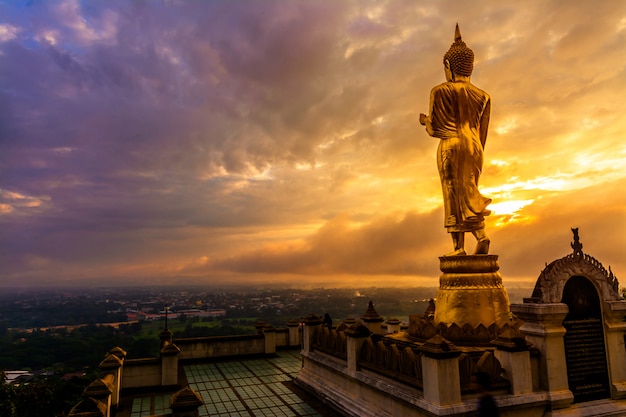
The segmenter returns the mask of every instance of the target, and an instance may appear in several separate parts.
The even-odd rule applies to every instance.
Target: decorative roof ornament
[[[574,240],[571,244],[572,249],[574,250],[574,255],[582,257],[583,255],[582,249],[583,247],[582,243],[580,243],[578,232],[578,228],[571,228],[572,232],[573,232]]]
[[[360,318],[363,323],[380,323],[384,321],[384,318],[380,316],[374,308],[373,304],[374,303],[370,300],[368,304],[368,307],[364,315]]]
[[[457,22],[455,32],[455,39],[450,48],[443,57],[444,65],[447,59],[450,63],[450,68],[453,74],[464,76],[470,76],[473,70],[474,54],[472,50],[468,47],[462,39],[459,27]]]
[[[540,273],[531,297],[524,299],[524,303],[537,303],[541,304],[560,303],[563,298],[563,289],[567,281],[574,276],[584,277],[593,282],[598,291],[600,298],[609,301],[618,301],[622,300],[619,290],[619,283],[617,278],[610,268],[607,270],[600,261],[582,251],[583,246],[580,242],[577,228],[571,228],[575,239],[571,244],[573,252],[562,258],[549,263]]]

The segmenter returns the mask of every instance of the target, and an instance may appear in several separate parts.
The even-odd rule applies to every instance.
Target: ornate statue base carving
[[[440,268],[443,274],[441,275],[434,318],[436,324],[442,323],[451,324],[455,323],[461,327],[467,323],[473,326],[481,324],[487,327],[494,323],[501,326],[510,322],[509,297],[502,284],[502,278],[499,272],[498,255],[476,255],[471,256],[440,257]]]
[[[515,329],[520,325],[511,321],[508,295],[502,283],[497,255],[474,255],[468,256],[440,257],[440,268],[442,272],[436,305],[428,309],[425,314],[410,316],[409,332],[410,336],[420,340],[425,340],[436,334],[440,334],[447,339],[461,345],[487,344],[508,328]]]

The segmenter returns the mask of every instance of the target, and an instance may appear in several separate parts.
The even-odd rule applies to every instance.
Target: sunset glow
[[[527,3],[498,1],[267,1],[96,2],[63,0],[0,3],[0,287],[108,282],[141,285],[147,282],[221,284],[276,282],[296,286],[399,285],[438,285],[438,256],[450,251],[450,238],[444,229],[441,187],[435,157],[438,142],[419,125],[419,112],[427,112],[430,90],[444,80],[442,57],[452,42],[456,22],[477,59],[471,81],[491,95],[492,110],[480,191],[493,200],[486,224],[506,282],[532,284],[545,263],[570,253],[571,227],[579,227],[584,250],[612,269],[619,279],[626,280],[626,60],[626,6],[620,1],[559,0]]]

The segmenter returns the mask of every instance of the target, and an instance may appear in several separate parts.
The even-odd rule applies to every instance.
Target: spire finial
[[[571,243],[571,246],[574,251],[574,254],[578,256],[582,256],[583,254],[582,250],[583,246],[580,242],[578,232],[578,228],[571,228],[572,231],[574,236],[574,242]]]
[[[447,53],[443,57],[444,66],[447,59],[450,63],[450,68],[455,75],[470,76],[473,69],[474,53],[465,43],[462,39],[458,23],[457,22],[455,30],[455,39]]]
[[[456,23],[455,36],[455,43],[456,41],[460,41],[462,40],[460,31],[458,23]]]

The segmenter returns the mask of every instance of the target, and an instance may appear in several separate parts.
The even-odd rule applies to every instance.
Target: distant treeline
[[[96,323],[118,322],[128,320],[125,312],[116,312],[121,306],[111,303],[95,303],[91,300],[82,300],[78,298],[71,300],[56,303],[49,300],[46,304],[33,306],[24,306],[6,305],[0,306],[0,333],[3,328],[37,328],[64,325],[72,325]]]
[[[0,338],[0,370],[14,370],[23,369],[36,370],[47,369],[57,372],[68,372],[87,369],[95,369],[111,348],[118,346],[127,351],[129,358],[140,358],[155,357],[159,355],[160,341],[158,337],[158,323],[150,323],[149,330],[143,331],[144,323],[138,322],[133,324],[121,325],[117,328],[93,324],[77,328],[72,331],[58,329],[43,331],[37,330],[29,333],[14,331],[7,331]],[[232,320],[214,321],[208,326],[196,319],[184,319],[171,322],[175,337],[204,337],[255,333],[254,320]]]
[[[45,368],[60,371],[67,371],[80,370],[86,368],[96,368],[109,349],[119,346],[129,351],[129,355],[136,357],[153,357],[158,354],[159,342],[155,335],[149,338],[136,336],[141,332],[141,324],[122,326],[117,330],[109,326],[99,326],[92,324],[76,329],[70,332],[63,329],[59,329],[44,331],[34,331],[30,333],[8,331],[0,339],[0,369],[33,369],[37,370]]]

